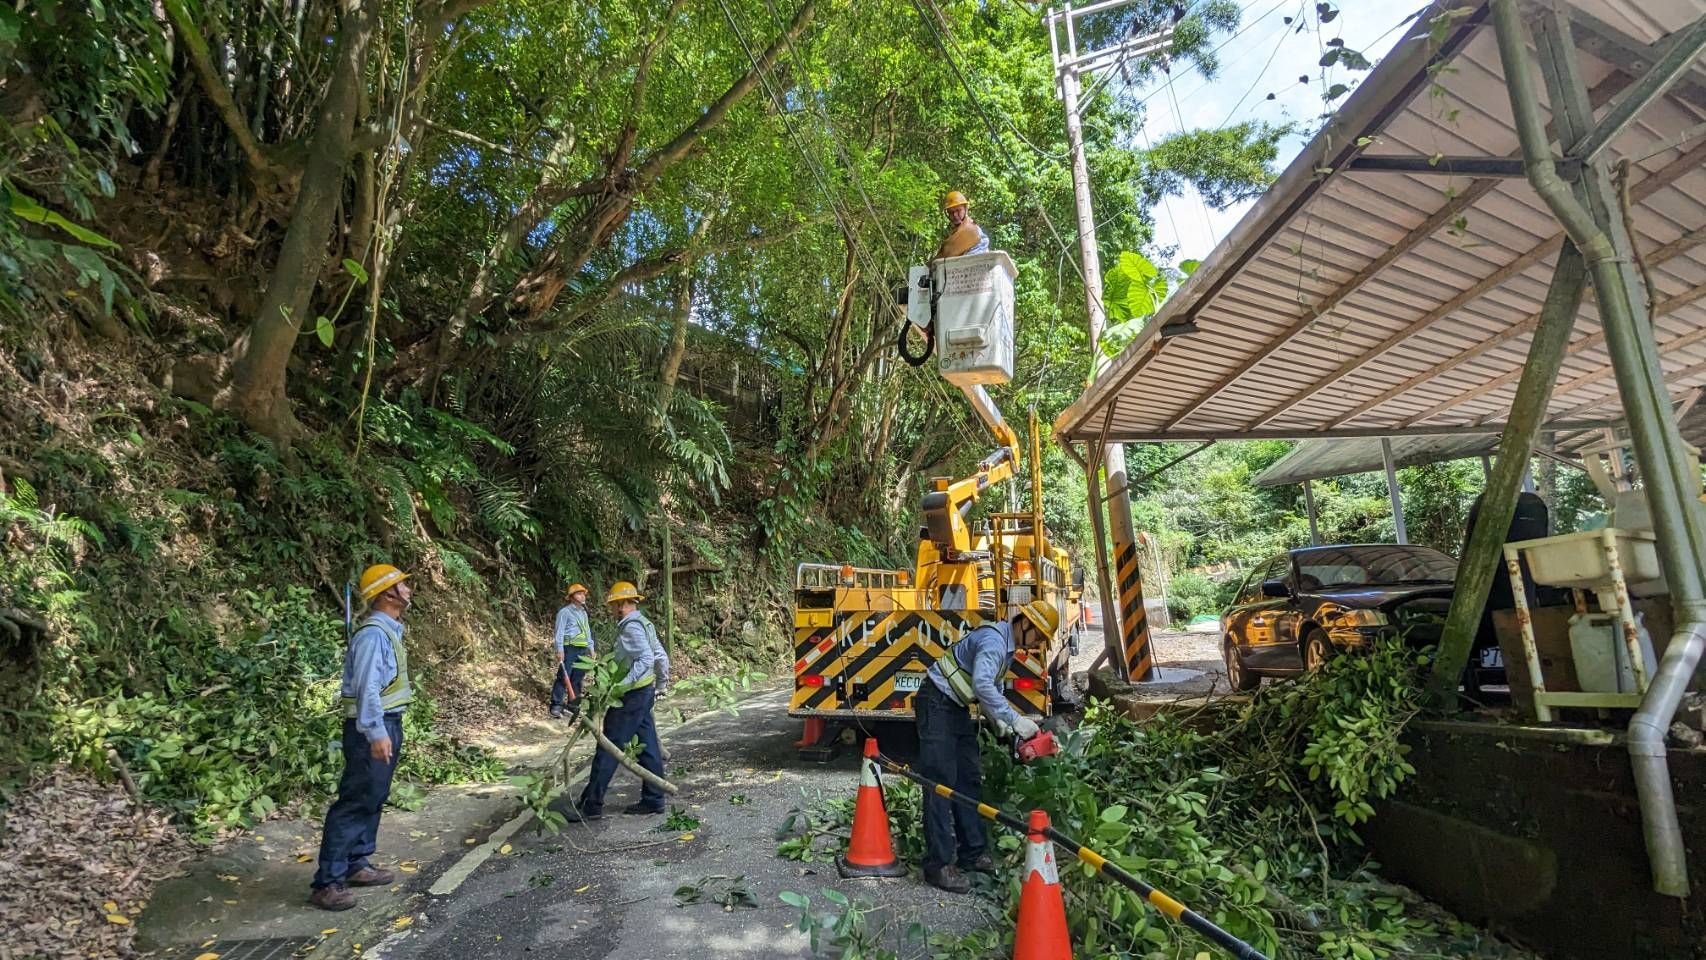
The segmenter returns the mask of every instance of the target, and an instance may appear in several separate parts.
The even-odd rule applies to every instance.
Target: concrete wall
[[[1628,758],[1620,738],[1598,732],[1446,722],[1416,723],[1407,737],[1418,773],[1363,831],[1386,875],[1554,960],[1706,960],[1706,752],[1671,750],[1671,764],[1690,860],[1693,896],[1686,902],[1653,893]]]

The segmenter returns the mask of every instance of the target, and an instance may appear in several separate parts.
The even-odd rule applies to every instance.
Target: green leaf
[[[315,332],[324,346],[329,348],[333,345],[335,332],[334,327],[330,319],[322,315],[316,318]]]
[[[1337,99],[1345,94],[1349,91],[1349,87],[1343,83],[1333,83],[1325,94],[1323,98],[1330,102]]]
[[[803,909],[807,907],[809,903],[809,899],[803,895],[793,891],[782,891],[777,895],[780,901],[792,907]]]
[[[1187,277],[1192,276],[1201,267],[1201,261],[1196,259],[1188,259],[1180,262],[1177,268]]]
[[[1114,804],[1103,809],[1100,814],[1100,820],[1105,823],[1112,823],[1121,821],[1127,816],[1128,808],[1122,804]]]
[[[345,271],[355,279],[359,284],[366,284],[369,279],[368,273],[362,265],[353,259],[347,258],[342,260],[342,265]]]
[[[8,182],[6,186],[9,197],[9,209],[12,214],[29,222],[56,227],[82,242],[91,246],[116,249],[120,245],[100,234],[74,223],[56,212],[49,210]]]

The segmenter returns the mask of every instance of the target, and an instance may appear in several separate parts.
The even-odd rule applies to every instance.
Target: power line
[[[1223,128],[1229,125],[1239,109],[1260,84],[1273,64],[1277,56],[1292,28],[1290,24],[1282,24],[1282,28],[1279,32],[1279,39],[1262,69],[1250,86],[1228,112],[1227,116],[1220,125]],[[1297,13],[1294,18],[1302,15],[1304,0],[1300,0]]]

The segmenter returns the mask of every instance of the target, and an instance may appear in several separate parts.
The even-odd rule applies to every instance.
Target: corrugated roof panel
[[[1480,183],[1471,177],[1342,171],[1322,178],[1319,165],[1364,136],[1368,155],[1514,155],[1517,146],[1491,28],[1466,28],[1449,69],[1436,74],[1445,96],[1431,96],[1424,75],[1427,40],[1404,40],[1355,91],[1335,118],[1152,322],[1151,328],[1058,422],[1063,432],[1084,437],[1097,409],[1119,394],[1119,421],[1134,436],[1230,436],[1261,429],[1297,432],[1342,427],[1387,429],[1500,421],[1526,359],[1532,324],[1546,293],[1560,232],[1554,217],[1522,178]],[[1611,144],[1612,156],[1637,156],[1631,189],[1639,248],[1648,255],[1662,313],[1653,320],[1672,387],[1681,392],[1706,375],[1706,339],[1686,339],[1706,322],[1706,303],[1686,302],[1706,281],[1706,248],[1691,245],[1706,228],[1706,154],[1695,144],[1654,152],[1655,145],[1706,118],[1706,100],[1679,86]],[[1620,416],[1590,296],[1584,304],[1551,411],[1574,418],[1591,407],[1602,420]],[[1706,0],[1572,0],[1575,5],[1647,42],[1706,13]],[[1597,103],[1605,103],[1630,79],[1584,52],[1582,70]],[[1153,346],[1154,329],[1180,318],[1193,320],[1202,332]],[[1440,213],[1469,190],[1479,195],[1457,214]],[[1706,85],[1706,68],[1690,77]]]

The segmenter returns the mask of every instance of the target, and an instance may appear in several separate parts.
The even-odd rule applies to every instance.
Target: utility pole
[[[1087,312],[1088,341],[1097,373],[1107,364],[1099,345],[1105,322],[1100,261],[1079,106],[1081,77],[1092,76],[1100,69],[1118,69],[1129,59],[1163,51],[1171,41],[1171,29],[1080,54],[1076,36],[1076,19],[1129,4],[1132,0],[1106,0],[1075,10],[1070,3],[1050,11],[1045,20],[1051,35],[1051,49],[1059,94],[1064,103]],[[1104,589],[1103,605],[1108,658],[1121,676],[1130,681],[1152,680],[1154,669],[1123,445],[1117,442],[1106,445],[1101,466],[1106,474],[1106,498],[1118,604]],[[1092,483],[1090,509],[1098,517],[1102,506],[1095,495],[1100,485]],[[1098,555],[1105,572],[1107,565],[1098,537]],[[1118,624],[1118,640],[1107,630]],[[1093,472],[1099,465],[1090,461],[1088,468]]]

